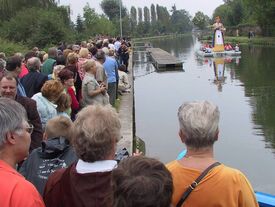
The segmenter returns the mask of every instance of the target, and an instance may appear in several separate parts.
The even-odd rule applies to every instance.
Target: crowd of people
[[[188,102],[179,107],[178,113],[180,142],[186,145],[187,153],[181,159],[172,161],[166,165],[158,160],[138,154],[117,161],[116,155],[117,143],[121,138],[121,125],[117,111],[113,107],[119,91],[123,93],[129,91],[131,87],[128,80],[129,43],[119,37],[115,39],[104,39],[66,46],[62,44],[58,47],[49,49],[48,54],[36,48],[24,55],[18,53],[6,59],[4,54],[0,53],[0,184],[0,207],[7,207],[112,207],[140,207],[203,206],[254,207],[258,206],[253,190],[247,178],[239,171],[218,162],[214,157],[213,146],[219,137],[219,111],[217,106],[206,101]]]

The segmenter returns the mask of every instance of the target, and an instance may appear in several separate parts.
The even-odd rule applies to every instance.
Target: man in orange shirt
[[[24,177],[18,173],[15,169],[17,163],[21,162],[24,158],[28,156],[29,149],[31,140],[30,135],[34,127],[28,124],[26,116],[26,112],[22,105],[13,100],[5,98],[0,98],[0,168],[0,203],[1,207],[43,207],[45,206],[39,194],[35,188],[30,182],[26,181]]]
[[[206,101],[200,102],[192,102],[183,104],[178,111],[178,115],[180,127],[179,134],[181,141],[187,146],[187,153],[182,159],[173,161],[167,164],[167,168],[171,172],[173,179],[174,191],[172,201],[173,206],[183,206],[178,204],[182,196],[191,183],[193,190],[186,199],[183,204],[184,207],[211,207],[215,206],[228,207],[257,207],[258,205],[252,188],[249,182],[244,175],[239,170],[231,168],[221,164],[211,169],[202,179],[198,184],[194,183],[203,171],[216,162],[213,151],[213,143],[218,140],[219,128],[218,130],[219,116],[219,112],[218,107]]]

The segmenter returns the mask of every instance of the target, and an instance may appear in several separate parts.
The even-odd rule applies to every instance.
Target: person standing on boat
[[[174,188],[172,204],[177,207],[184,205],[184,207],[196,207],[200,206],[207,207],[219,206],[226,207],[259,207],[250,183],[243,173],[238,170],[229,167],[216,161],[213,148],[214,143],[218,140],[219,134],[219,108],[213,104],[206,101],[199,101],[197,102],[188,102],[179,107],[178,116],[180,129],[179,130],[179,135],[182,143],[186,144],[187,150],[186,155],[178,160],[172,161],[166,165],[172,175]],[[180,203],[180,201],[186,194],[188,188],[192,191],[184,201]],[[201,177],[200,181],[196,178]]]
[[[226,30],[221,22],[221,20],[219,16],[218,15],[215,19],[215,23],[213,25],[214,32],[212,44],[213,48],[213,52],[224,52],[224,39],[223,34],[224,36],[224,31]]]

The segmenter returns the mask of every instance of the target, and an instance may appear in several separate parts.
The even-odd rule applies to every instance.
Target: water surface
[[[168,40],[160,40],[152,42],[155,47],[159,47],[167,51],[184,61],[184,70],[156,72],[145,52],[134,53],[136,125],[136,135],[142,138],[146,144],[146,154],[159,159],[166,163],[176,158],[177,154],[184,148],[178,136],[178,128],[177,112],[178,108],[184,101],[207,100],[212,102],[219,106],[220,112],[220,134],[219,139],[215,144],[215,155],[217,159],[225,164],[239,169],[244,172],[251,182],[255,190],[275,194],[275,80],[275,48],[269,47],[241,46],[242,54],[241,58],[228,58],[220,60],[214,59],[200,59],[196,57],[195,51],[199,44],[193,36]],[[214,68],[214,64],[224,62],[224,67]]]

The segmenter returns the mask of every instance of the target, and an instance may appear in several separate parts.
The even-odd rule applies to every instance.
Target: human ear
[[[9,131],[6,135],[6,142],[13,145],[16,144],[16,140],[14,136],[14,133],[10,132]]]
[[[185,135],[182,130],[183,129],[180,129],[178,135],[179,133],[180,140],[181,138],[182,143],[185,143]]]

